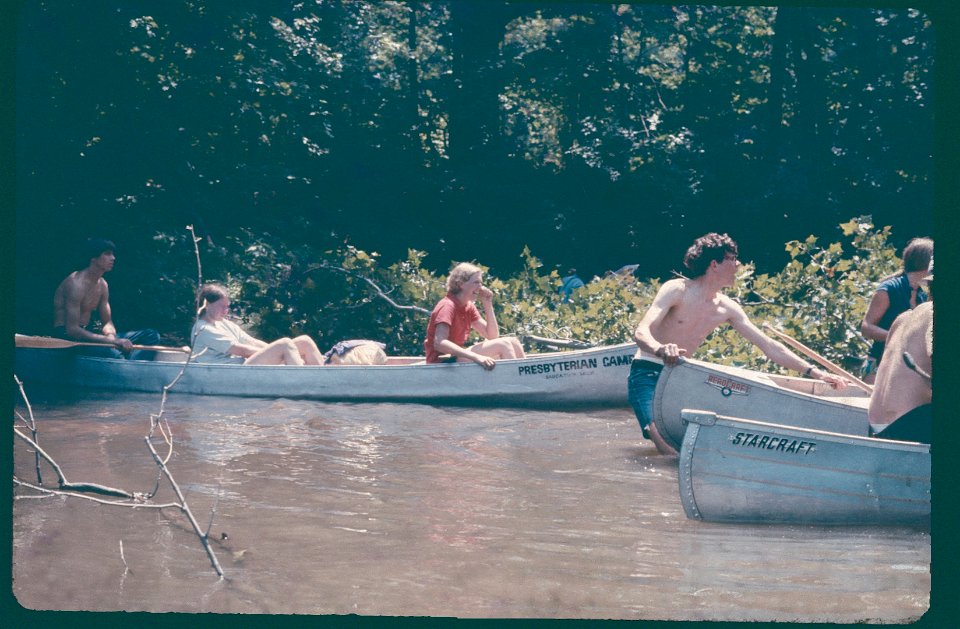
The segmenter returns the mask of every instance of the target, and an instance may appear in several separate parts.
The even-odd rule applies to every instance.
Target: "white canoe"
[[[211,395],[302,398],[333,400],[405,400],[438,403],[473,403],[495,406],[568,406],[572,404],[600,406],[627,406],[626,382],[636,345],[631,343],[580,350],[533,354],[523,359],[501,360],[491,372],[473,363],[435,364],[415,364],[422,359],[394,357],[384,366],[252,366],[190,363],[171,392]],[[158,392],[175,378],[182,368],[186,354],[162,351],[154,362],[82,356],[69,349],[34,349],[16,348],[15,373],[27,384],[34,382],[130,391]]]
[[[810,524],[878,524],[927,525],[930,517],[930,445],[847,435],[729,417],[698,411],[683,411],[688,425],[680,453],[679,478],[681,500],[688,518],[718,522],[764,522]]]
[[[665,366],[658,381],[654,398],[653,421],[666,442],[679,450],[686,426],[680,414],[683,409],[698,409],[746,419],[766,420],[774,417],[777,423],[854,435],[868,436],[870,428],[867,417],[869,398],[866,393],[851,386],[837,392],[821,381],[768,374],[746,369],[687,359],[674,366]]]

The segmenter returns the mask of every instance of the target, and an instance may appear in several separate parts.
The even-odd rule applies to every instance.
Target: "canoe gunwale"
[[[863,435],[869,434],[869,425],[866,419],[866,407],[869,399],[857,397],[846,398],[808,393],[779,385],[769,374],[734,366],[717,365],[694,359],[684,359],[676,365],[666,366],[661,372],[654,392],[652,421],[665,441],[679,451],[682,446],[686,422],[676,412],[686,408],[695,409],[700,403],[695,400],[706,400],[705,394],[699,389],[691,394],[689,386],[709,385],[720,390],[722,385],[711,383],[711,379],[717,377],[734,383],[719,391],[725,397],[738,398],[736,385],[746,385],[747,395],[761,395],[760,400],[774,396],[783,403],[779,405],[786,408],[816,407],[821,415],[829,413],[838,417],[863,416]],[[681,403],[685,403],[687,395],[693,395],[692,406],[677,408]],[[723,410],[724,406],[718,403],[716,408],[700,406],[707,410]],[[687,384],[688,388],[677,388]],[[843,429],[854,429],[850,425]],[[670,383],[674,377],[676,382]]]
[[[291,370],[301,371],[306,370],[332,370],[361,368],[366,369],[428,368],[437,369],[466,368],[483,369],[478,364],[471,362],[436,363],[419,362],[398,364],[354,365],[343,364],[314,366],[310,365],[247,365],[236,363],[214,363],[191,361],[190,365],[215,368],[274,371]],[[497,365],[514,365],[526,363],[535,363],[542,360],[553,360],[564,357],[577,358],[585,355],[600,354],[636,347],[634,342],[580,349],[528,354],[524,358],[502,359],[497,360]],[[139,360],[133,361],[123,358],[82,355],[73,355],[74,360],[111,363],[140,366],[150,364],[182,364],[185,360]],[[64,352],[70,350],[42,348],[17,348],[21,351],[52,352]],[[403,356],[398,358],[421,361],[426,360],[421,356]],[[185,355],[177,352],[180,357]],[[172,354],[174,352],[162,352]]]
[[[929,451],[929,445],[917,442],[902,441],[827,431],[819,429],[800,427],[751,419],[726,416],[711,412],[692,409],[683,409],[683,419],[688,425],[688,430],[691,425],[702,425],[711,426],[717,423],[722,423],[726,420],[755,426],[759,429],[766,427],[780,431],[810,433],[823,436],[840,438],[844,440],[858,441],[879,447],[886,447],[885,444],[890,444],[891,449],[901,449],[892,446],[915,446]]]

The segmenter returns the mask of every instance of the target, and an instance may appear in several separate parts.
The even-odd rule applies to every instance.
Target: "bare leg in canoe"
[[[496,339],[484,341],[476,344],[470,347],[469,351],[499,360],[502,359],[525,358],[525,353],[519,341],[516,337],[501,337]],[[469,362],[469,359],[460,357],[457,362]]]
[[[292,339],[285,337],[268,343],[253,337],[237,325],[225,319],[230,307],[230,299],[225,287],[215,284],[207,284],[201,291],[202,309],[191,335],[195,360],[199,362],[230,362],[251,365],[322,365],[324,361],[321,353],[313,340],[308,336],[302,335]]]

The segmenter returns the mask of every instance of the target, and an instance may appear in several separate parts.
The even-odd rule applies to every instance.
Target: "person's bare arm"
[[[495,312],[492,301],[493,295],[492,291],[485,286],[480,288],[479,295],[481,303],[483,307],[484,315],[474,322],[471,327],[481,335],[484,339],[489,340],[495,339],[499,337],[499,328]]]
[[[662,321],[672,307],[679,302],[682,295],[680,285],[673,280],[664,284],[658,292],[653,301],[636,328],[634,335],[635,342],[643,351],[662,358],[666,364],[675,364],[687,352],[687,348],[681,348],[674,343],[662,343],[654,337],[651,328]]]
[[[97,307],[99,316],[101,323],[101,331],[106,336],[115,339],[116,335],[116,328],[112,321],[112,310],[109,301],[109,291],[107,283],[101,279],[99,288],[100,290],[100,299]]]
[[[98,305],[98,313],[102,324],[101,331],[107,338],[111,339],[111,343],[124,352],[129,352],[133,349],[133,345],[131,341],[123,338],[117,338],[116,328],[112,320],[112,310],[109,301],[109,291],[108,286],[105,280],[101,279],[101,289],[100,302]]]
[[[740,305],[727,297],[725,301],[730,302],[724,305],[730,309],[731,315],[728,321],[735,330],[761,350],[771,360],[784,367],[826,382],[836,389],[844,388],[849,383],[845,378],[839,377],[813,366],[793,353],[782,344],[766,335],[755,325],[751,322]]]
[[[443,323],[438,323],[435,330],[434,343],[435,350],[441,353],[444,353],[475,362],[488,370],[493,369],[496,363],[495,359],[478,354],[460,346],[449,339],[450,326]]]
[[[887,290],[877,290],[873,296],[867,310],[861,323],[860,329],[863,336],[868,339],[882,342],[886,342],[889,332],[879,326],[879,322],[890,306],[890,299]]]

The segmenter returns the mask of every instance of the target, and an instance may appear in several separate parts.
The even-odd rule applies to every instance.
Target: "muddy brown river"
[[[343,404],[281,399],[246,399],[172,395],[165,407],[176,445],[169,465],[199,523],[208,528],[226,577],[219,580],[184,516],[177,510],[122,509],[64,497],[32,498],[36,493],[17,487],[13,504],[13,594],[29,610],[61,610],[430,616],[473,618],[558,618],[858,622],[908,622],[922,615],[931,601],[931,540],[929,531],[908,528],[720,525],[686,519],[678,497],[676,460],[655,454],[628,409],[561,411],[437,407],[414,404]],[[159,410],[158,395],[34,393],[31,398],[42,445],[62,466],[68,478],[144,492],[153,488],[158,472],[144,444],[150,413]],[[18,440],[14,447],[15,475],[23,481],[36,481],[33,454]],[[157,501],[173,500],[173,491],[163,481]],[[44,484],[54,487],[56,475],[46,466]]]

